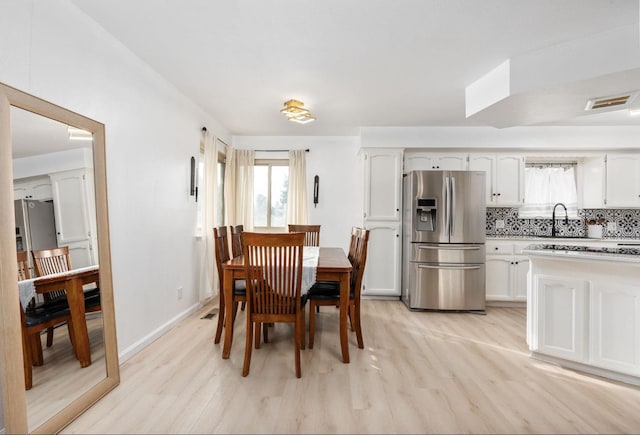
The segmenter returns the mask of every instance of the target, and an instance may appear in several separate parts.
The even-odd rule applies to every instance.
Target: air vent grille
[[[600,97],[588,100],[585,110],[590,110],[603,109],[626,105],[634,100],[638,92],[630,92],[620,95],[614,96]]]

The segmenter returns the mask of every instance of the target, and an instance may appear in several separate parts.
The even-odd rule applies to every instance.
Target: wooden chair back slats
[[[308,225],[288,224],[288,232],[301,232],[305,233],[304,246],[319,246],[320,234],[320,225]]]
[[[68,271],[73,269],[72,268],[68,245],[57,248],[31,251],[34,264],[35,273],[37,277]],[[43,295],[45,302],[49,302],[61,298],[66,297],[66,293],[64,290],[48,292]]]
[[[28,255],[27,251],[18,251],[17,254],[18,279],[19,280],[31,279],[31,272],[29,268],[28,259]]]
[[[222,264],[226,262],[230,259],[228,238],[227,233],[227,228],[223,226],[219,227],[213,228],[214,236],[215,253],[216,265],[218,273],[220,289],[222,290],[223,286],[223,271]]]
[[[260,315],[295,315],[300,303],[300,292],[302,276],[302,268],[304,235],[298,233],[284,234],[266,234],[244,233],[242,237],[248,268],[247,272],[250,302],[252,313]]]
[[[232,255],[234,258],[242,255],[242,246],[241,235],[244,230],[243,225],[237,225],[235,226],[230,226],[231,237],[231,241]]]
[[[350,261],[352,265],[351,284],[351,288],[354,292],[355,299],[360,299],[361,290],[367,255],[367,250],[370,231],[365,229],[353,227],[352,232],[352,242],[354,249],[353,255]]]

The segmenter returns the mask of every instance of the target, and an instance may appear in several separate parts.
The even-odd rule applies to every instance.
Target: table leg
[[[340,338],[342,354],[344,363],[350,363],[348,344],[348,332],[347,330],[349,302],[350,273],[342,273],[340,279]]]
[[[225,302],[224,313],[219,313],[219,315],[224,315],[225,326],[222,358],[227,359],[229,358],[233,335],[233,306],[234,308],[233,299],[233,272],[225,269],[223,272],[223,289]]]
[[[76,352],[81,367],[86,367],[91,365],[91,359],[90,346],[86,321],[85,310],[84,294],[81,280],[77,279],[69,279],[66,284],[67,298],[71,314],[72,330]]]

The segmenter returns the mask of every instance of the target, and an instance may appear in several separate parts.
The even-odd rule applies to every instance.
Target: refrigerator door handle
[[[449,214],[450,218],[449,227],[449,234],[450,238],[453,236],[455,228],[454,224],[455,220],[454,211],[456,202],[455,195],[455,177],[452,176],[448,179],[450,180],[450,184],[449,188],[450,192],[450,199],[449,201],[450,205]]]
[[[432,246],[428,245],[421,245],[417,246],[418,249],[437,250],[444,250],[442,249],[449,250],[479,250],[482,248],[479,246],[462,246],[440,245],[436,245]]]
[[[466,266],[460,265],[449,265],[451,266],[443,265],[436,265],[420,264],[419,263],[418,268],[423,269],[434,269],[457,270],[472,270],[479,269],[483,266],[479,265],[470,265]]]
[[[448,241],[450,240],[449,235],[450,237],[450,212],[451,206],[450,202],[449,177],[445,175],[444,184],[444,201],[443,224],[444,232],[447,236]]]

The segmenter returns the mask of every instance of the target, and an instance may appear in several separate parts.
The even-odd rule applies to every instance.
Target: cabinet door
[[[608,155],[606,163],[606,207],[635,207],[640,206],[640,155]]]
[[[591,345],[591,362],[601,367],[634,375],[640,374],[640,294],[636,288],[621,286],[609,282],[605,283],[594,283],[591,293],[590,303],[591,309],[590,329]]]
[[[400,296],[400,273],[401,261],[400,238],[401,228],[399,224],[381,222],[375,223],[368,222],[364,226],[370,230],[369,240],[367,250],[367,256],[363,281],[364,281],[363,295],[388,296]]]
[[[585,361],[587,353],[587,329],[586,325],[588,318],[586,302],[588,284],[584,281],[554,277],[537,276],[535,281],[533,291],[534,305],[533,320],[534,338],[531,344],[534,351],[575,361]]]
[[[405,156],[405,173],[414,170],[467,170],[467,154],[461,153],[446,153],[442,154],[426,153],[412,153]]]
[[[364,153],[365,164],[364,203],[364,218],[368,220],[378,220],[400,221],[400,203],[402,172],[402,151],[394,150],[369,150]]]
[[[58,242],[58,246],[64,246],[74,242],[90,240],[91,236],[91,227],[88,212],[89,208],[87,186],[85,180],[84,170],[68,171],[53,174],[51,176],[53,195],[54,209]]]
[[[485,264],[486,270],[486,300],[491,301],[507,301],[512,299],[511,292],[511,270],[512,256],[491,255],[487,255]]]
[[[47,175],[46,177],[39,177],[36,179],[32,179],[28,181],[16,181],[14,184],[14,199],[31,199],[40,201],[45,200],[51,200],[53,197],[52,188],[50,179]]]
[[[513,265],[511,269],[512,275],[512,280],[513,300],[518,301],[526,301],[527,297],[527,290],[528,276],[530,261],[527,257],[514,257]]]
[[[469,159],[469,170],[484,171],[486,174],[486,205],[488,206],[496,204],[495,175],[496,167],[495,169],[496,159],[495,155],[475,154],[470,154]]]
[[[497,204],[501,206],[509,206],[522,205],[524,201],[524,157],[520,156],[504,155],[498,155],[496,158],[496,170],[495,177],[497,200]]]

